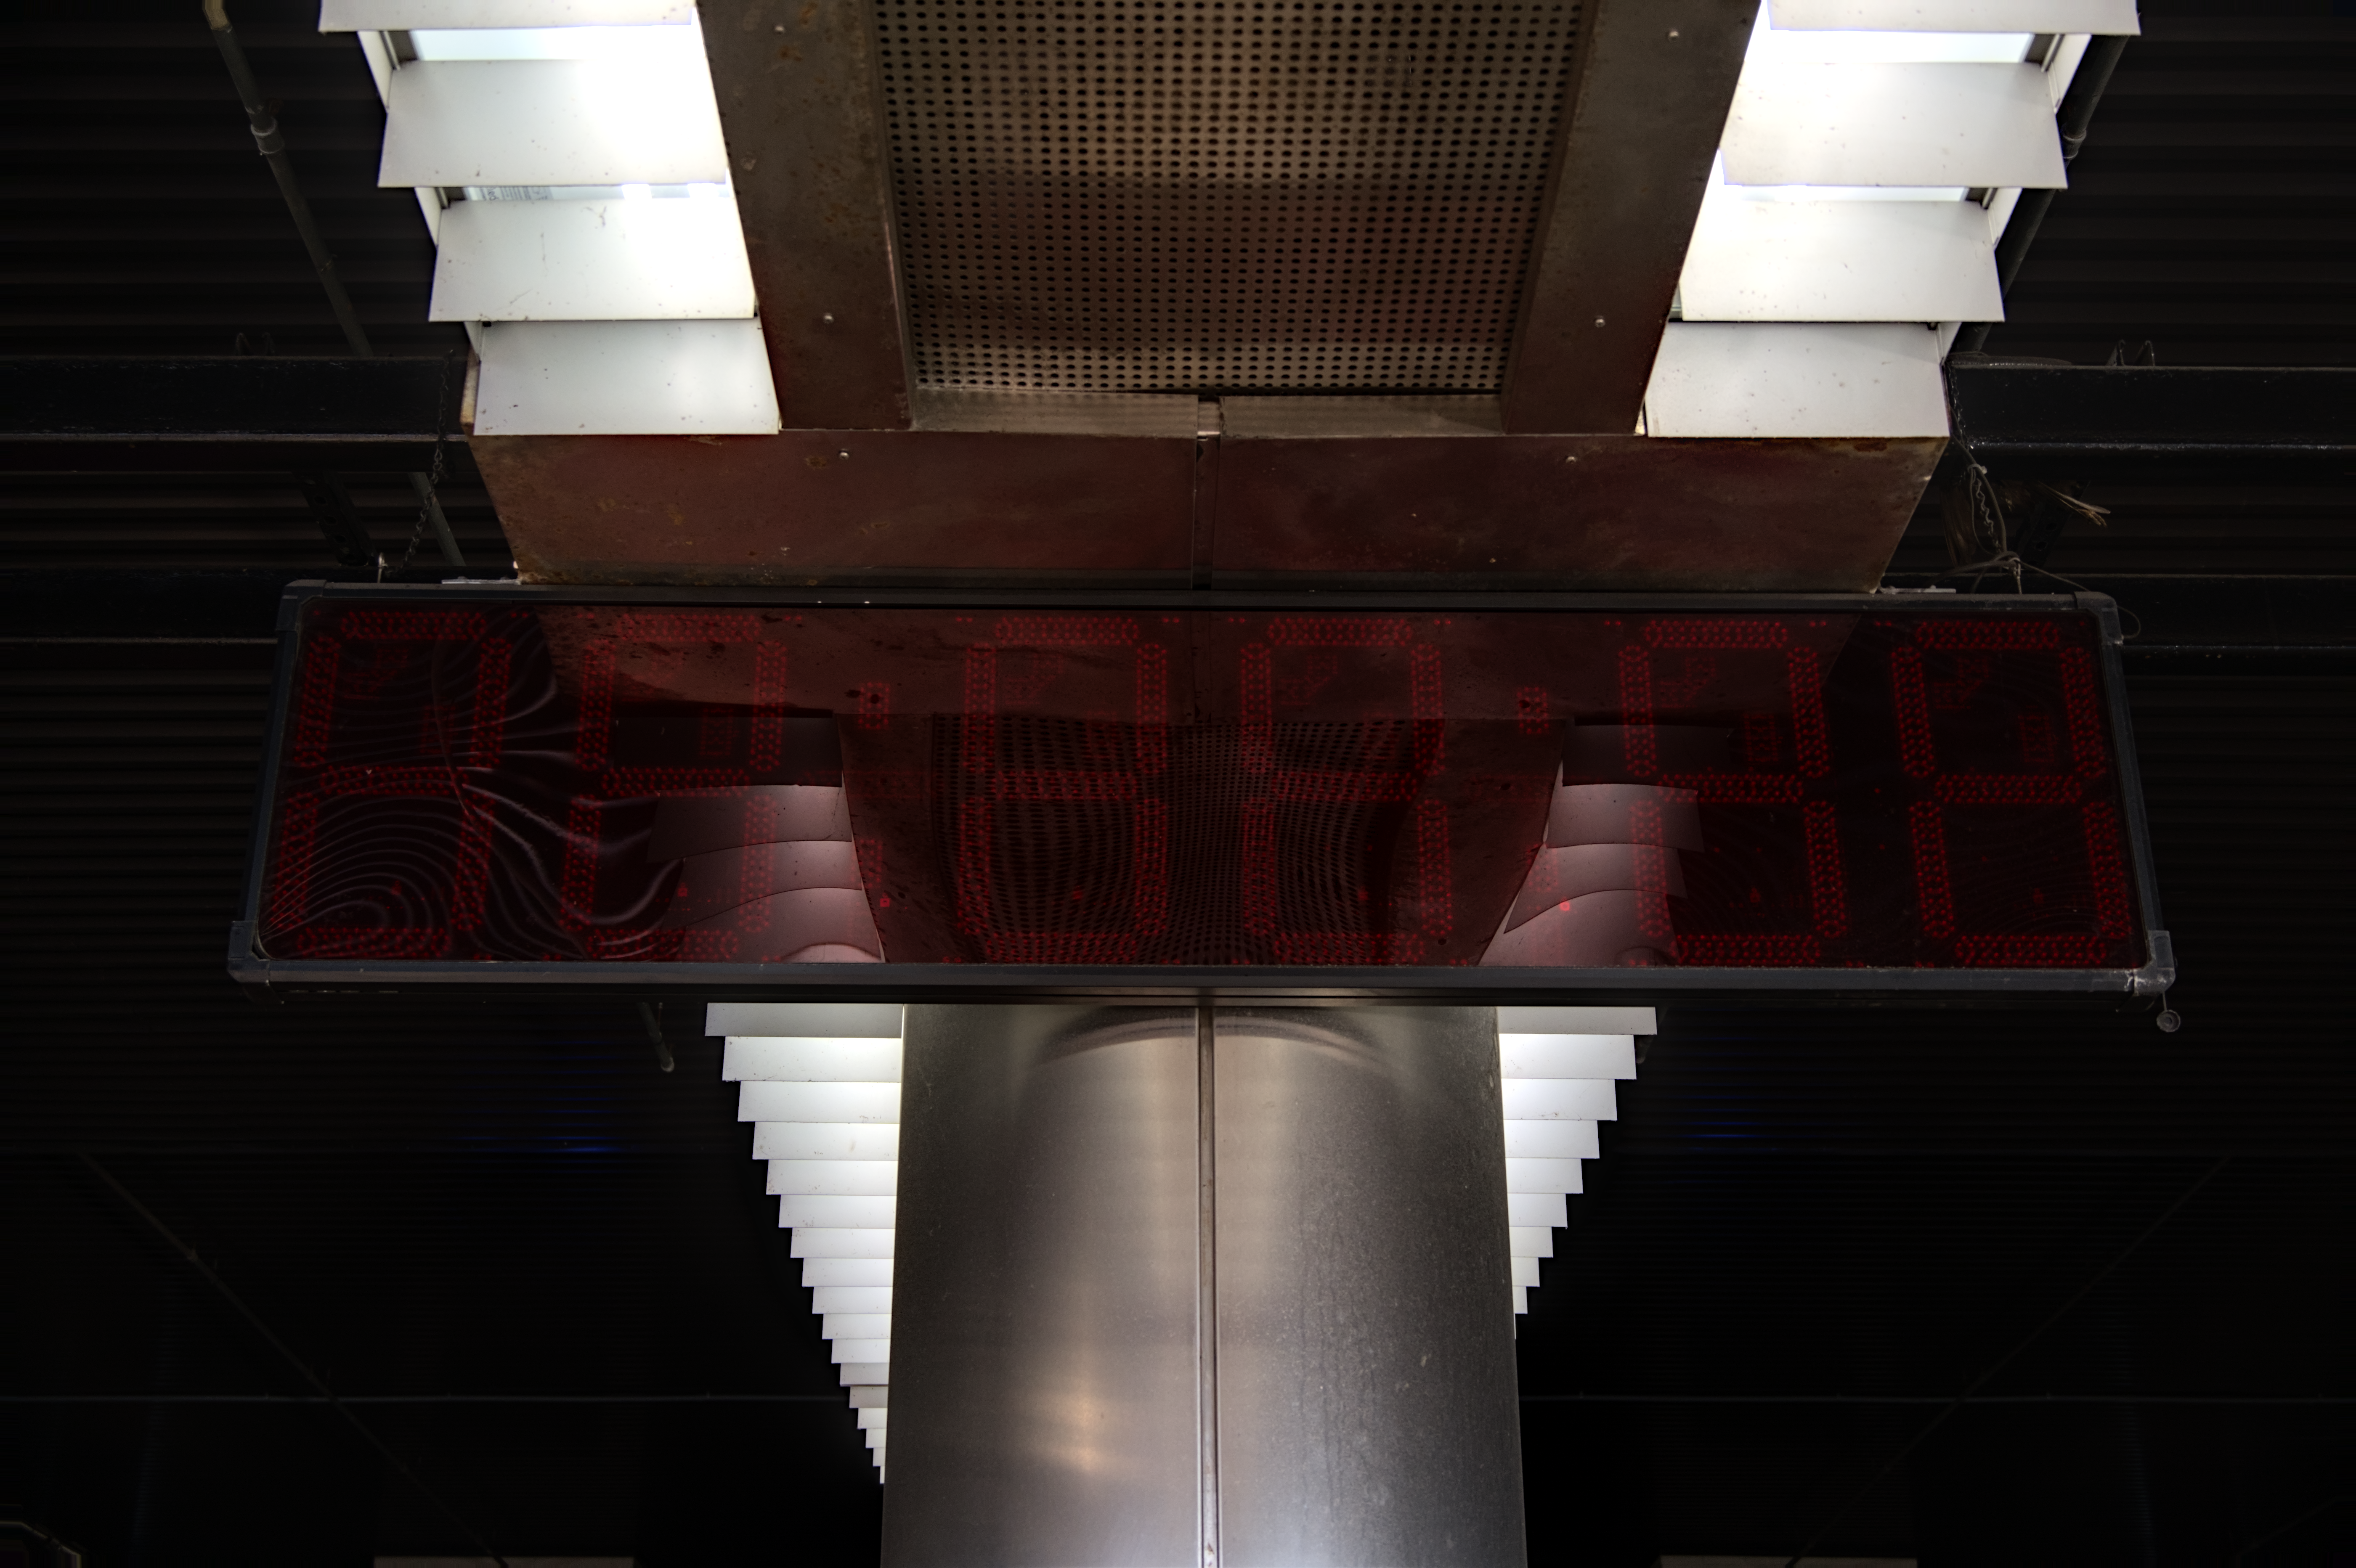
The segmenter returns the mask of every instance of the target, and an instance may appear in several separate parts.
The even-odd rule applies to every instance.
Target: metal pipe
[[[2065,168],[2075,158],[2088,134],[2094,114],[2128,41],[2123,35],[2097,37],[2090,47],[2059,109],[2059,129]],[[2001,295],[2008,298],[2029,248],[2057,194],[2049,188],[2024,192],[1995,251]],[[1994,323],[1976,323],[1968,327],[1958,347],[1965,352],[1981,352]]]
[[[294,176],[279,126],[263,100],[222,0],[202,0],[205,16],[249,118],[250,128],[259,152],[271,170],[349,347],[358,357],[373,357],[375,353]],[[466,564],[432,480],[426,474],[412,472],[407,476],[447,564],[463,570]],[[447,418],[447,409],[436,408],[437,429]]]
[[[889,1440],[882,1559],[887,1568],[1088,1563],[1101,1568],[1446,1562],[1468,1568],[1520,1568],[1526,1560],[1495,1011],[1483,1007],[1209,1008],[917,1004],[907,1008],[892,1303]]]

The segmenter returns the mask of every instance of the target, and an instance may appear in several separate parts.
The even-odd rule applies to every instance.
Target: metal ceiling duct
[[[1502,381],[1580,23],[1579,0],[1481,0],[1443,7],[1403,0],[1057,0],[1003,7],[886,0],[875,13],[900,251],[917,379],[942,388],[1123,391],[1494,391]]]

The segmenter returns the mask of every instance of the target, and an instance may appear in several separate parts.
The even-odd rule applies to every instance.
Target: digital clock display
[[[536,593],[393,591],[301,600],[273,746],[275,773],[252,907],[257,958],[394,970],[412,965],[1182,966],[1566,970],[2134,969],[2147,959],[2133,799],[2122,777],[2097,616],[2072,606],[1843,600],[1827,608],[1298,608],[1205,600],[1119,606],[616,603]]]

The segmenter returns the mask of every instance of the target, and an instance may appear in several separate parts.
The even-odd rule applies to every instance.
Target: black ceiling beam
[[[0,471],[402,471],[429,463],[440,419],[446,419],[454,459],[464,453],[454,409],[436,413],[447,383],[440,358],[260,357],[0,357]],[[2253,459],[2342,468],[2356,461],[2356,367],[2082,367],[2031,364],[1958,354],[1946,367],[1956,432],[1995,473],[2080,475],[2116,465],[2245,464]]]
[[[0,471],[294,471],[388,472],[428,469],[438,432],[446,430],[455,457],[464,450],[454,401],[459,379],[435,358],[270,357],[169,358],[0,357]]]
[[[1957,439],[1996,474],[2086,475],[2094,465],[2169,464],[2267,461],[2343,467],[2356,461],[2356,368],[2122,367],[2035,365],[1956,354],[1946,364],[1952,417]]]

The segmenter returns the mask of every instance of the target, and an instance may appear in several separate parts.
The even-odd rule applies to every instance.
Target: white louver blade
[[[1781,30],[1837,29],[1909,31],[2135,35],[2140,31],[2134,0],[1771,0],[1772,25]]]
[[[1552,1232],[1568,1221],[1567,1196],[1582,1190],[1580,1161],[1598,1154],[1597,1121],[1616,1117],[1615,1083],[1635,1078],[1634,1036],[1656,1032],[1656,1018],[1652,1008],[1500,1007],[1497,1015],[1514,1312],[1527,1311],[1527,1290],[1540,1284],[1539,1260],[1553,1256]]]
[[[1673,323],[1667,324],[1645,399],[1649,433],[1656,438],[1929,437],[1948,434],[1940,335],[1924,325]]]
[[[643,318],[749,319],[755,313],[755,293],[736,205],[723,187],[698,187],[712,195],[663,199],[564,200],[471,200],[455,203],[443,213],[430,317],[437,321],[605,320]]]
[[[319,31],[401,30],[470,27],[511,28],[677,24],[693,21],[696,12],[693,0],[323,0]]]
[[[2040,66],[1976,63],[1847,64],[1783,64],[1763,71],[1746,68],[1730,110],[1722,143],[1728,180],[1741,185],[2061,187],[2066,183],[2053,106]]]
[[[1995,251],[2023,188],[2060,188],[2067,182],[2055,112],[2093,35],[2137,32],[2133,0],[1772,0],[1758,16],[1646,397],[1644,431],[1667,438],[1909,438],[1948,434],[1938,362],[1961,322],[2004,319]]]
[[[727,179],[726,153],[707,70],[666,63],[564,59],[444,59],[408,63],[391,78],[379,184],[386,186],[565,187],[720,183]]]
[[[803,1261],[803,1280],[881,1475],[890,1357],[891,1264],[894,1243],[903,1009],[894,1004],[714,1004],[707,1011],[706,1032],[723,1036],[723,1078],[739,1083],[739,1118],[755,1124],[754,1154],[768,1161],[766,1189],[779,1198],[781,1225],[791,1227],[790,1254]]]
[[[1715,179],[1706,193],[1681,277],[1679,293],[1686,322],[1908,322],[2002,319],[2002,302],[1987,211],[1954,193],[1941,200],[1751,200]]]
[[[476,430],[477,434],[761,434],[777,432],[780,422],[766,345],[757,321],[634,321],[493,323],[483,328]]]
[[[774,433],[779,427],[776,393],[698,15],[691,0],[324,0],[321,31],[354,33],[387,111],[379,183],[412,186],[438,251],[430,318],[465,323],[482,363],[473,432],[483,435],[650,434],[708,436]],[[864,906],[802,889],[858,887],[837,879],[793,880],[809,867],[787,866],[775,918],[809,929],[786,961],[873,961],[881,957]]]

